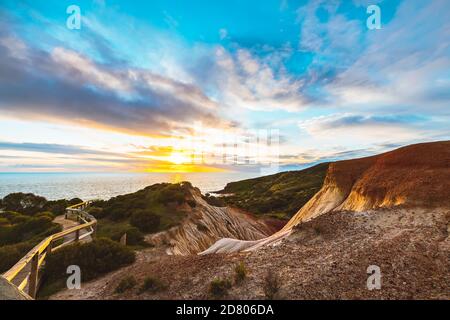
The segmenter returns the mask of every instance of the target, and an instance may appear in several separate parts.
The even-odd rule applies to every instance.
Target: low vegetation
[[[155,184],[133,193],[114,197],[107,201],[100,201],[94,202],[89,210],[90,214],[97,218],[98,222],[98,232],[99,236],[106,237],[118,241],[123,234],[127,232],[127,244],[134,245],[142,245],[143,235],[166,230],[179,224],[185,215],[184,209],[184,205],[192,207],[192,197],[189,192],[189,188],[193,186],[188,182],[184,182],[176,184],[165,183]]]
[[[153,276],[149,276],[145,278],[143,283],[140,289],[140,293],[148,292],[149,293],[156,293],[158,292],[166,289],[166,285],[158,278]]]
[[[256,214],[265,215],[269,215],[278,218],[287,219],[293,216],[322,186],[328,166],[327,162],[304,170],[284,172],[268,176],[228,183],[224,189],[218,192],[223,197],[205,196],[205,200],[213,205],[220,206],[231,205]]]
[[[240,263],[236,265],[234,270],[235,272],[235,283],[239,284],[240,283],[246,278],[247,274],[247,269],[244,263],[242,262],[240,262]]]
[[[64,213],[66,207],[82,202],[82,199],[76,198],[69,200],[64,199],[48,201],[46,198],[29,193],[18,193],[12,193],[6,196],[1,200],[1,204],[0,208],[3,208],[3,210],[8,211],[20,212],[22,214],[32,216],[38,213],[46,211],[50,212],[55,215],[60,215]]]
[[[52,222],[55,217],[64,213],[66,207],[83,201],[77,198],[69,200],[64,199],[48,201],[46,198],[29,193],[22,193],[11,193],[0,200],[0,209],[4,211],[0,213],[0,273],[4,272],[10,268],[26,254],[31,249],[46,237],[54,233],[61,231],[61,226]]]
[[[54,233],[61,231],[61,226],[52,222],[54,215],[50,212],[44,212],[31,216],[11,211],[1,212],[0,229],[0,273],[4,272],[10,268],[26,254],[31,249],[46,237]]]
[[[87,243],[78,243],[64,247],[59,250],[52,253],[48,256],[43,272],[43,287],[39,294],[43,296],[49,295],[61,289],[64,285],[64,281],[67,277],[67,267],[71,265],[76,265],[80,267],[82,282],[89,281],[102,275],[130,264],[135,261],[135,253],[130,249],[120,244],[109,239],[99,238]]]
[[[228,291],[232,286],[232,282],[228,279],[216,278],[215,279],[211,281],[209,288],[209,293],[211,297],[216,298],[220,298],[226,295]]]
[[[137,284],[137,283],[136,279],[132,276],[128,276],[121,280],[115,290],[115,293],[123,293],[134,288]]]

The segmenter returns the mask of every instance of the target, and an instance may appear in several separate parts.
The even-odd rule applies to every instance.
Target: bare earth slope
[[[434,207],[439,206],[450,207],[450,141],[426,143],[407,146],[396,150],[375,156],[365,158],[335,162],[329,165],[326,178],[320,191],[304,205],[280,231],[269,237],[258,241],[248,242],[237,241],[233,239],[222,239],[202,253],[233,252],[245,250],[254,250],[268,244],[276,242],[290,234],[293,227],[302,222],[309,220],[327,212],[344,210],[359,211],[381,208],[388,208],[401,205],[408,207]]]
[[[264,299],[264,279],[269,269],[279,275],[281,287],[278,298],[291,299],[450,299],[450,237],[450,210],[436,209],[398,209],[373,210],[352,214],[348,212],[333,212],[301,224],[301,228],[295,228],[290,236],[276,246],[265,246],[255,251],[244,253],[178,256],[169,256],[157,249],[150,249],[139,252],[137,261],[132,265],[94,281],[82,284],[81,290],[66,290],[55,295],[51,299],[209,299],[208,290],[210,282],[216,277],[233,278],[235,265],[242,261],[248,270],[248,277],[240,284],[235,284],[223,298],[236,299]],[[163,281],[167,288],[155,293],[139,293],[139,287],[147,276],[155,277]],[[366,284],[368,275],[366,271],[369,265],[378,265],[381,270],[381,290],[368,290]],[[136,287],[122,294],[114,294],[115,289],[120,280],[132,274],[139,283]]]

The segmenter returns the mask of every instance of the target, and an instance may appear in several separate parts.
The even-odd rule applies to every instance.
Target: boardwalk
[[[48,254],[68,244],[76,241],[85,242],[91,241],[96,229],[97,222],[95,218],[84,211],[93,201],[88,201],[66,208],[66,215],[55,217],[54,222],[60,224],[63,230],[44,239],[31,250],[10,269],[1,276],[8,281],[11,285],[16,287],[19,291],[30,298],[34,298],[39,287],[41,273],[40,272],[41,267],[45,264],[45,260]]]

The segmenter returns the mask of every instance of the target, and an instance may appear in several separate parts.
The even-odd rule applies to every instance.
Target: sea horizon
[[[222,189],[230,182],[253,178],[261,176],[260,172],[240,172],[233,171],[229,172],[217,172],[169,173],[121,172],[0,172],[0,199],[9,194],[18,192],[31,193],[44,197],[49,200],[68,199],[77,197],[84,200],[97,199],[101,199],[106,200],[112,197],[124,194],[135,192],[148,186],[158,183],[176,183],[184,181],[188,181],[195,187],[199,188],[202,193],[214,192]],[[67,176],[71,177],[70,181],[67,180]]]

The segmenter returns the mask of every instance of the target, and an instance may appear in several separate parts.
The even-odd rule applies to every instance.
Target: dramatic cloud
[[[21,40],[11,35],[0,34],[0,54],[3,58],[0,62],[0,109],[3,114],[49,120],[56,120],[68,123],[81,123],[92,126],[137,134],[148,134],[169,135],[174,131],[182,131],[197,120],[207,124],[225,128],[231,123],[214,115],[218,111],[216,103],[205,96],[199,88],[158,75],[142,69],[132,68],[115,69],[109,66],[99,64],[80,54],[64,48],[55,48],[49,53],[26,46]]]

